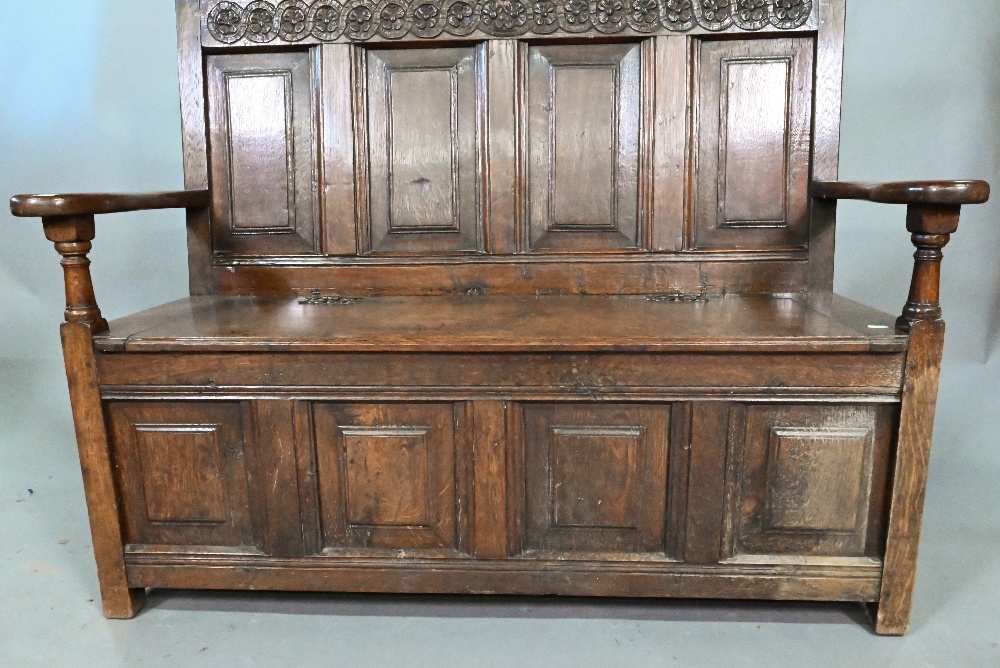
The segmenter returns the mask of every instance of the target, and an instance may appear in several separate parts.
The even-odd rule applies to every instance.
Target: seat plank
[[[450,296],[367,297],[351,304],[303,304],[296,300],[247,297],[191,297],[111,323],[109,332],[94,339],[100,351],[159,352],[201,351],[376,352],[422,351],[431,352],[683,352],[770,351],[853,352],[905,350],[908,338],[895,332],[892,316],[841,299],[829,313],[822,313],[790,297],[719,297],[697,302],[660,301],[645,296]]]

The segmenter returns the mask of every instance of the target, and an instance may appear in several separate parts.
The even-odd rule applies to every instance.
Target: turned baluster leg
[[[90,273],[88,255],[95,233],[93,216],[43,218],[46,237],[53,242],[62,259],[65,276],[66,301],[65,322],[60,327],[70,396],[78,444],[104,613],[107,618],[132,618],[141,608],[143,589],[129,589],[125,570],[123,525],[100,395],[92,338],[94,334],[107,330],[108,326],[97,305]]]
[[[909,333],[910,341],[906,362],[890,512],[880,598],[873,611],[877,634],[901,635],[907,632],[910,622],[920,533],[925,497],[945,329],[940,302],[940,275],[943,250],[958,227],[960,206],[911,205],[908,210],[907,227],[917,248],[909,298],[897,323],[898,329]]]

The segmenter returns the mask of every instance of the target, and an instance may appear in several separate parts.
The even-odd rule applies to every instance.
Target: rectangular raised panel
[[[514,515],[524,514],[523,534],[518,541],[526,552],[545,553],[562,558],[589,558],[602,554],[623,558],[644,554],[664,554],[672,551],[666,547],[670,407],[666,406],[529,404],[520,407],[522,425],[518,436],[523,448],[523,471],[513,489],[523,489],[523,510],[514,499]]]
[[[455,550],[459,547],[457,511],[461,503],[456,478],[456,418],[454,404],[324,404],[313,406],[315,469],[317,473],[319,519],[322,547],[336,551],[419,549]]]
[[[218,440],[218,425],[186,425],[140,424],[134,426],[137,447],[142,470],[142,479],[148,519],[153,522],[225,523],[228,497],[223,481],[221,459]]]
[[[293,194],[294,179],[275,179],[275,175],[286,173],[293,150],[289,129],[290,113],[290,72],[276,74],[250,74],[234,73],[225,75],[227,120],[229,125],[229,154],[232,178],[230,193],[232,222],[231,228],[234,233],[259,230],[292,231],[296,225]],[[268,197],[259,197],[261,192],[268,192]]]
[[[808,240],[808,190],[811,142],[813,44],[810,38],[776,38],[751,40],[705,41],[701,47],[699,68],[697,164],[694,248],[749,250],[805,248]]]
[[[317,161],[312,148],[314,129],[312,62],[307,51],[293,53],[245,55],[215,55],[208,59],[210,133],[214,199],[212,213],[213,238],[216,251],[246,253],[256,255],[316,252],[315,193]]]
[[[859,509],[863,509],[863,495],[866,491],[869,468],[867,462],[872,434],[871,429],[786,429],[774,428],[772,434],[766,508],[765,529],[772,530],[838,532],[854,532],[858,527]]]
[[[388,185],[390,194],[389,219],[390,231],[430,229],[438,228],[444,231],[458,231],[460,225],[458,206],[458,172],[456,162],[458,128],[452,117],[452,110],[457,104],[456,70],[403,71],[389,72],[390,113],[388,134],[390,172]],[[395,100],[413,100],[423,95],[427,96],[419,109],[403,105]]]
[[[474,251],[483,249],[482,213],[479,170],[480,151],[479,110],[485,103],[485,90],[479,89],[483,48],[470,48],[403,50],[372,50],[367,52],[368,102],[368,141],[370,168],[371,253]]]
[[[599,250],[637,248],[640,244],[640,180],[648,175],[640,173],[642,149],[640,132],[645,122],[641,73],[644,48],[638,44],[611,44],[607,45],[535,46],[528,50],[527,79],[528,101],[527,137],[530,250]]]
[[[617,70],[614,66],[590,67],[553,66],[551,73],[551,145],[549,230],[579,227],[610,231],[615,231],[617,140]],[[581,104],[583,90],[592,93],[585,108]]]
[[[550,503],[553,511],[552,526],[558,528],[581,527],[635,530],[636,496],[635,484],[638,450],[643,438],[643,430],[638,427],[588,427],[584,428],[554,426],[550,428],[552,481]]]
[[[367,429],[342,428],[345,447],[347,478],[347,522],[353,526],[429,526],[432,502],[428,497],[428,459],[427,428],[409,429],[387,427]]]
[[[729,556],[746,559],[758,556],[871,557],[881,518],[889,436],[884,407],[850,404],[834,406],[812,405],[750,406],[737,411],[730,430],[729,470],[727,479]]]
[[[260,545],[250,522],[250,476],[245,457],[243,414],[239,404],[216,402],[117,402],[108,405],[110,432],[118,482],[123,497],[128,543],[154,545],[238,547],[254,552]]]
[[[789,85],[789,60],[776,60],[757,62],[737,61],[723,63],[726,96],[723,102],[726,116],[724,141],[720,140],[720,157],[723,167],[720,171],[720,226],[785,226],[788,131]]]

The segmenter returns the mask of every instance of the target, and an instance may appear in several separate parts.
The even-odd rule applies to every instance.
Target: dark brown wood
[[[76,217],[144,210],[151,210],[177,208],[197,209],[208,207],[210,193],[206,190],[184,190],[186,191],[139,194],[72,194],[50,195],[17,195],[11,198],[10,207],[13,215],[21,217]]]
[[[89,267],[91,263],[88,257],[96,233],[94,217],[90,215],[43,217],[43,227],[47,240],[54,242],[56,250],[62,257],[61,264],[64,270],[64,277],[66,302],[65,319],[68,323],[88,324],[94,332],[102,332],[108,329],[108,323],[102,316],[97,303]]]
[[[292,302],[280,299],[244,298],[191,298],[113,323],[111,332],[96,343],[101,349],[152,352],[184,351],[215,352],[269,351],[302,352],[401,352],[504,352],[642,351],[677,352],[855,352],[904,350],[907,338],[886,328],[884,316],[833,318],[788,297],[714,297],[701,300],[691,296],[666,294],[647,296],[510,296],[367,297],[338,304]]]
[[[506,510],[507,480],[506,469],[508,440],[507,427],[509,407],[506,402],[498,401],[469,402],[473,417],[473,460],[474,480],[473,484],[474,542],[474,556],[483,559],[499,559],[507,556],[507,515]]]
[[[433,254],[451,252],[472,252],[485,250],[482,216],[482,189],[478,176],[484,147],[476,132],[487,92],[483,87],[486,54],[484,46],[440,49],[366,51],[363,66],[367,72],[368,121],[366,138],[369,187],[369,227],[364,250],[377,254]]]
[[[879,600],[873,611],[876,632],[887,635],[904,635],[909,629],[913,600],[919,541],[926,490],[945,329],[944,321],[916,319],[909,326],[910,338],[896,450],[882,583]]]
[[[940,290],[941,264],[944,256],[943,250],[950,240],[950,235],[958,229],[961,206],[950,204],[938,204],[930,205],[912,204],[908,206],[907,229],[912,235],[912,240],[917,249],[909,294],[903,313],[897,321],[897,328],[907,332],[916,321],[934,322],[941,319]]]
[[[877,440],[877,406],[844,404],[837,407],[797,405],[743,407],[734,423],[728,456],[726,556],[737,560],[779,559],[783,556],[867,557],[871,501],[885,490],[873,484],[875,461],[883,462],[889,439]]]
[[[248,441],[253,444],[249,458],[251,474],[249,480],[252,492],[263,510],[260,514],[263,552],[276,556],[300,556],[305,554],[303,543],[303,524],[300,508],[298,471],[296,461],[297,450],[302,446],[297,428],[300,418],[298,414],[311,410],[308,403],[283,400],[254,400],[249,407]]]
[[[358,12],[351,20],[345,20],[339,7],[324,0],[300,0],[288,5],[261,4],[250,0],[213,0],[205,3],[204,42],[214,49],[253,49],[329,43],[378,42],[416,43],[461,38],[480,40],[502,40],[517,37],[554,40],[598,39],[612,34],[636,38],[658,33],[690,34],[702,37],[725,33],[739,36],[748,33],[771,36],[791,32],[813,32],[822,27],[820,0],[788,3],[782,0],[760,0],[750,5],[672,2],[661,5],[591,7],[564,3],[535,8],[524,5],[493,6],[486,0],[472,0],[453,10],[448,0],[428,0],[420,12],[407,12],[404,4],[381,11]]]
[[[309,255],[318,252],[317,192],[316,179],[318,158],[313,150],[315,128],[313,59],[302,51],[259,55],[214,55],[206,58],[208,92],[207,111],[209,118],[213,191],[212,204],[213,249],[217,253]]]
[[[942,250],[958,227],[961,206],[987,201],[990,186],[980,181],[862,184],[837,182],[846,1],[637,4],[626,11],[580,2],[525,9],[518,3],[359,4],[340,13],[324,0],[266,2],[177,0],[185,192],[148,195],[18,196],[11,202],[15,215],[38,216],[64,262],[67,304],[63,341],[102,594],[108,617],[135,615],[142,587],[845,600],[872,604],[877,633],[903,633],[909,620],[943,336],[939,287]],[[88,260],[96,214],[164,207],[188,208],[191,297],[106,324],[96,303]],[[910,296],[899,319],[832,294],[837,203],[841,198],[908,204],[907,227],[917,248]]]
[[[644,150],[640,130],[650,122],[642,103],[644,61],[650,54],[637,42],[606,45],[568,46],[533,46],[528,49],[526,66],[527,122],[525,155],[528,165],[527,222],[530,236],[527,250],[533,251],[631,249],[642,247],[648,223],[641,207],[640,193],[649,170],[640,170]]]
[[[330,404],[314,405],[315,445],[325,554],[405,552],[436,554],[455,554],[467,540],[458,536],[459,491],[465,487],[456,481],[456,446],[461,440],[456,433],[456,406],[448,404]]]
[[[125,619],[134,617],[142,607],[145,592],[141,587],[131,586],[127,580],[124,550],[126,540],[122,517],[123,503],[115,484],[114,470],[99,389],[99,382],[92,344],[93,329],[91,323],[67,322],[60,327],[71,403],[90,522],[91,532],[104,613],[107,618]]]
[[[319,49],[320,67],[320,105],[322,141],[321,185],[324,239],[323,251],[326,255],[345,256],[355,255],[359,251],[357,224],[359,219],[355,177],[354,114],[352,52],[346,45],[325,45]]]
[[[669,406],[633,406],[609,404],[563,404],[524,406],[524,495],[525,534],[521,543],[526,555],[572,559],[672,558],[675,554],[667,549],[665,532],[668,491]]]
[[[258,496],[252,492],[256,469],[254,438],[247,438],[240,402],[114,402],[107,405],[117,485],[123,498],[126,541],[128,545],[188,545],[193,551],[224,549],[258,555],[263,547],[259,524],[265,520],[250,501]]]
[[[839,155],[841,128],[842,94],[844,67],[844,35],[846,27],[846,2],[820,2],[819,7],[819,19],[821,27],[817,34],[816,63],[815,106],[813,120],[813,154],[812,179],[831,181],[839,178]],[[813,199],[811,204],[809,271],[807,282],[807,293],[813,303],[819,303],[832,293],[834,285],[834,256],[836,241],[836,203]]]
[[[692,404],[690,431],[690,471],[688,481],[688,498],[686,518],[684,562],[694,564],[714,564],[722,561],[725,467],[726,447],[731,407],[728,403],[699,401]]]
[[[880,565],[873,564],[845,566],[804,565],[748,565],[698,566],[658,561],[653,563],[630,561],[624,563],[527,560],[508,560],[500,562],[431,560],[372,563],[368,559],[286,560],[244,557],[220,558],[182,558],[167,553],[130,554],[127,567],[132,586],[175,589],[222,589],[304,591],[594,596],[650,598],[743,599],[867,602],[878,596]]]
[[[795,248],[809,245],[808,193],[809,165],[812,146],[813,40],[792,38],[750,41],[704,41],[701,46],[698,67],[699,109],[702,115],[698,131],[694,230],[691,247],[697,249],[746,249]]]
[[[838,397],[863,397],[898,403],[903,371],[903,352],[807,352],[789,353],[753,351],[701,352],[658,354],[631,352],[580,354],[547,352],[495,354],[444,352],[384,352],[374,361],[369,353],[292,353],[285,351],[267,351],[191,354],[191,350],[174,353],[106,353],[97,358],[106,397],[187,394],[202,396],[286,396],[290,393],[306,398],[336,396],[353,398],[415,396],[427,399],[496,396],[516,396],[527,400],[554,397],[650,400],[710,398],[738,395],[764,399],[790,395],[822,396],[836,402]]]
[[[849,199],[891,204],[960,206],[968,204],[982,204],[989,200],[990,192],[990,185],[984,181],[972,180],[970,181],[928,181],[881,183],[833,182],[816,181],[812,187],[812,196],[822,199]]]
[[[200,34],[201,30],[200,0],[176,0],[178,48],[178,65],[181,101],[181,125],[185,188],[189,190],[202,190],[209,188],[206,116],[205,112],[206,102],[204,92],[204,66]],[[210,212],[206,209],[187,210],[187,238],[189,283],[191,294],[207,294],[215,291],[211,269],[213,251],[212,246]]]

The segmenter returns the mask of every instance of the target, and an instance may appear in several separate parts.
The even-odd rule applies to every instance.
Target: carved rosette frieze
[[[683,33],[698,28],[710,31],[738,30],[755,31],[771,26],[781,30],[792,30],[806,25],[812,13],[813,0],[343,0],[283,0],[276,5],[265,0],[257,0],[247,3],[225,0],[215,4],[207,15],[207,29],[214,39],[227,45],[244,40],[260,44],[278,42],[294,43],[310,37],[321,42],[369,40],[377,36],[384,39],[398,39],[403,37],[434,38],[446,33],[452,36],[465,36],[477,31],[491,36],[506,37],[528,34],[545,35],[560,31],[567,33],[597,32],[611,34],[627,31],[643,34],[666,32]]]

